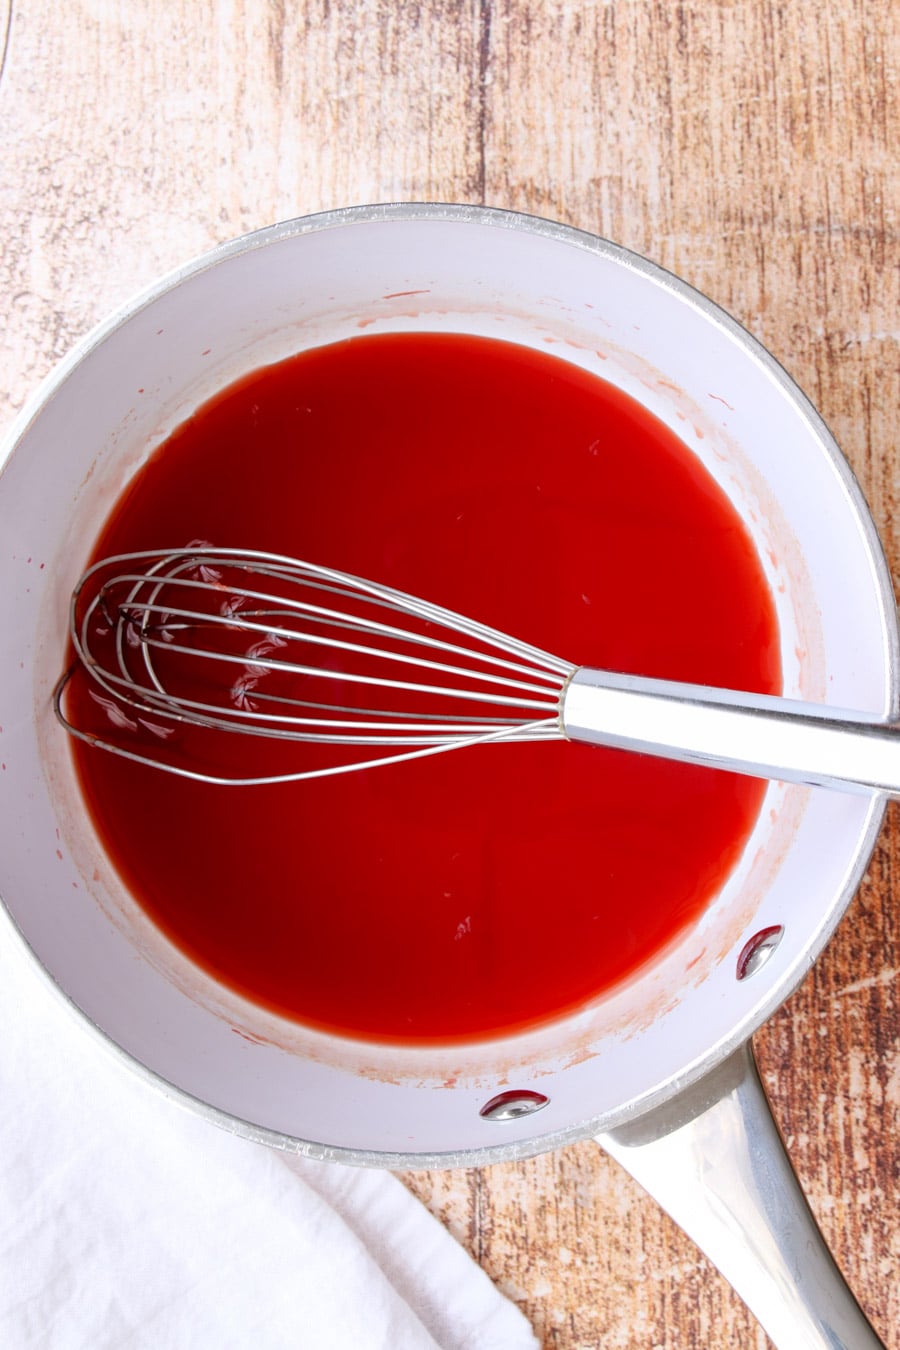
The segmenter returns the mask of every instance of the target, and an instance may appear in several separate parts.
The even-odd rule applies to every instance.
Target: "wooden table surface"
[[[0,284],[3,292],[1,422],[6,424],[45,373],[94,322],[164,270],[226,238],[279,219],[350,203],[393,199],[473,202],[522,209],[598,232],[664,264],[719,302],[765,343],[817,404],[861,479],[896,573],[900,555],[898,495],[898,190],[900,10],[891,0],[821,0],[815,5],[767,0],[394,0],[0,0],[0,42],[6,33],[0,90]],[[826,953],[794,997],[754,1040],[777,1117],[825,1235],[888,1347],[900,1347],[900,929],[896,896],[900,821],[892,809],[861,892]],[[547,1347],[764,1347],[768,1341],[713,1269],[597,1147],[583,1143],[528,1162],[451,1173],[410,1173],[405,1179],[529,1316]]]

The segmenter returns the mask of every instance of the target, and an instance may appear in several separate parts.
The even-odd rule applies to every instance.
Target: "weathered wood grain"
[[[49,368],[94,321],[158,274],[219,240],[280,218],[352,202],[391,199],[481,201],[551,216],[605,234],[672,268],[730,310],[778,356],[823,412],[863,483],[895,572],[900,564],[898,497],[898,169],[900,16],[889,0],[821,0],[816,6],[732,0],[428,0],[399,6],[378,0],[168,0],[29,0],[0,1],[0,41],[10,22],[0,84],[0,284],[2,291],[0,422],[6,423]],[[834,941],[800,990],[756,1039],[759,1055],[789,1147],[827,1236],[888,1346],[900,1346],[900,931],[900,826],[892,810],[865,884]],[[764,1347],[767,1341],[728,1289],[686,1240],[595,1147],[584,1143],[529,1162],[458,1173],[411,1173],[406,1180],[529,1314],[547,1347]]]

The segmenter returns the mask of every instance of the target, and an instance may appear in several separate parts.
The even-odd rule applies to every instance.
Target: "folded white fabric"
[[[151,1350],[279,1350],[283,1347],[350,1350],[522,1350],[538,1345],[524,1317],[396,1178],[388,1173],[294,1159],[236,1138],[179,1108],[127,1073],[84,1033],[37,976],[3,922],[0,929],[0,1331],[4,1350]]]

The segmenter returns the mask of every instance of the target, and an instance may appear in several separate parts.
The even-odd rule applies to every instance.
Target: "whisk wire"
[[[230,598],[274,606],[271,610],[248,611],[228,608],[224,613],[202,612],[155,603],[156,594],[168,585],[209,591],[210,583],[176,576],[157,582],[149,600],[138,600],[139,588],[147,583],[147,576],[123,574],[106,583],[97,598],[99,605],[107,599],[112,588],[130,582],[134,588],[121,608],[133,616],[155,614],[184,618],[192,624],[203,622],[242,627],[265,634],[280,631],[270,625],[255,623],[255,617],[267,614],[273,616],[297,614],[311,622],[328,624],[333,627],[400,641],[480,661],[505,671],[522,673],[558,685],[560,675],[566,679],[573,669],[568,663],[484,626],[473,624],[460,616],[457,625],[469,624],[472,637],[482,642],[489,641],[511,653],[520,653],[527,658],[528,664],[510,661],[487,652],[480,652],[429,634],[389,625],[360,616],[351,618],[344,613],[301,600],[238,587],[221,587]],[[417,608],[406,610],[429,622],[447,624],[452,614],[422,601],[415,601]],[[379,659],[411,661],[409,654],[396,655],[384,650],[359,648]],[[316,643],[315,635],[290,629],[280,633],[290,639]],[[329,590],[349,598],[362,598],[375,604],[374,596],[354,597],[349,590],[321,586],[308,582],[316,590]],[[465,678],[476,678],[473,670],[447,666],[453,673]],[[384,607],[399,611],[399,606],[385,603]],[[535,663],[539,661],[552,668],[543,669]],[[331,645],[331,640],[323,639],[321,645]]]
[[[116,555],[90,567],[72,594],[70,636],[80,666],[113,703],[96,699],[116,728],[147,729],[158,738],[151,751],[73,725],[63,709],[64,677],[56,694],[57,715],[71,732],[128,758],[151,763],[188,777],[218,782],[270,782],[327,776],[478,743],[559,738],[560,695],[574,667],[558,658],[441,607],[334,570],[274,555],[192,546],[181,550]],[[351,750],[349,761],[282,772],[226,775],[169,761],[169,734],[178,725]],[[359,707],[351,691],[381,693],[389,706]],[[355,747],[377,746],[387,752],[375,759],[359,759]],[[324,697],[306,696],[309,681],[329,691]],[[231,684],[215,675],[239,672]],[[332,607],[332,597],[346,603],[346,610]],[[164,729],[147,722],[150,717],[164,720]]]

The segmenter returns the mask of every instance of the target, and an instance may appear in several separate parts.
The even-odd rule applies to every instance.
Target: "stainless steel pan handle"
[[[597,1135],[597,1141],[647,1190],[721,1271],[780,1350],[885,1350],[845,1282],[820,1233],[783,1146],[748,1044],[677,1098],[608,1133]]]

